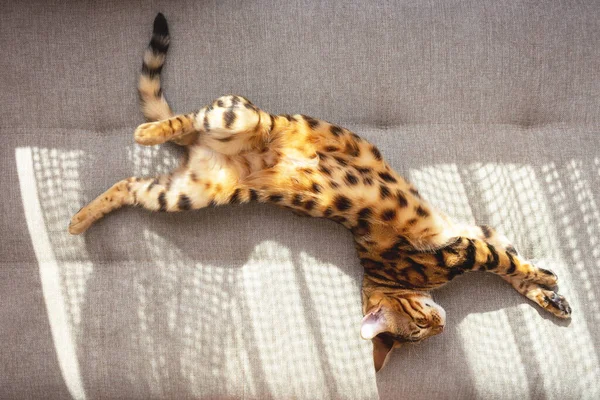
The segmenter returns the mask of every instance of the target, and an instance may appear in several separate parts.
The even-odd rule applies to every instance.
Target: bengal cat
[[[556,292],[557,278],[551,271],[536,267],[520,255],[506,238],[488,226],[464,226],[456,223],[426,202],[415,188],[389,167],[376,147],[352,132],[337,125],[303,115],[272,115],[260,109],[242,96],[224,96],[195,112],[179,115],[173,114],[162,93],[160,77],[170,39],[166,19],[159,13],[155,20],[151,42],[145,53],[139,83],[139,94],[144,115],[150,122],[139,125],[134,134],[137,143],[149,146],[172,141],[187,147],[187,156],[177,170],[169,174],[152,178],[134,177],[120,181],[79,211],[71,220],[68,232],[79,235],[107,213],[126,205],[138,205],[154,211],[174,212],[199,209],[204,207],[255,201],[273,203],[306,215],[331,219],[351,230],[364,272],[362,291],[364,316],[360,333],[363,338],[372,340],[375,369],[380,370],[392,349],[406,342],[417,342],[442,331],[446,322],[445,311],[432,300],[429,292],[465,272],[477,270],[498,274],[522,294],[557,317],[569,318],[571,310],[565,298]]]

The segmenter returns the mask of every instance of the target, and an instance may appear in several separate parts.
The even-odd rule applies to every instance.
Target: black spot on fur
[[[334,156],[334,158],[338,163],[339,164],[343,166],[348,166],[347,161],[340,157],[336,156]]]
[[[246,103],[245,102],[244,107],[248,109],[256,112],[257,111],[258,111],[257,107],[255,106],[251,103]]]
[[[203,126],[205,131],[208,132],[210,130],[210,126],[207,113],[205,111],[205,114],[203,122]]]
[[[163,212],[167,211],[166,194],[163,190],[159,195],[158,197],[159,209],[158,211]]]
[[[373,184],[373,180],[372,178],[367,176],[363,178],[363,183],[368,186],[372,186]]]
[[[511,254],[514,255],[518,255],[518,253],[516,249],[513,245],[509,245],[506,247],[506,251]]]
[[[394,183],[398,182],[397,181],[392,175],[386,172],[379,172],[379,174],[378,174],[381,179],[387,182]]]
[[[499,256],[494,246],[489,244],[487,244],[488,250],[491,253],[488,257],[484,266],[486,270],[492,270],[498,267],[499,261]]]
[[[232,110],[227,110],[223,115],[225,126],[225,127],[229,129],[237,117],[235,112]]]
[[[396,216],[396,211],[393,209],[387,209],[383,211],[381,215],[382,220],[386,221],[390,221],[394,219]]]
[[[418,198],[421,198],[421,196],[417,189],[411,187],[409,190],[409,192],[413,195]]]
[[[271,132],[274,129],[275,125],[275,117],[271,114],[269,114],[271,124],[270,129]]]
[[[345,177],[345,181],[350,185],[356,185],[358,182],[358,178],[354,175],[352,173],[348,172]]]
[[[453,279],[457,276],[462,275],[465,271],[459,268],[455,267],[452,267],[448,272],[447,276],[447,280],[449,281]]]
[[[279,202],[283,200],[283,195],[279,194],[272,194],[268,196],[269,201],[275,202]]]
[[[217,101],[217,106],[222,108],[223,106],[224,108],[224,104],[222,100],[220,99],[218,100]]]
[[[330,152],[335,152],[339,150],[339,148],[335,146],[326,146],[324,149],[325,151]]]
[[[253,201],[259,200],[258,199],[258,192],[256,190],[252,189],[250,189],[249,192],[250,196],[250,200]]]
[[[391,193],[388,187],[384,185],[380,185],[380,197],[383,199],[390,197]]]
[[[362,258],[361,257],[360,262],[364,269],[373,270],[377,270],[384,269],[385,265],[382,263],[369,258]]]
[[[309,211],[313,209],[316,204],[316,201],[311,199],[311,200],[306,201],[304,204],[304,208]]]
[[[305,119],[305,120],[311,129],[315,129],[319,124],[319,121],[311,117],[304,115],[301,116]]]
[[[229,203],[232,204],[236,204],[240,202],[240,197],[241,189],[239,188],[237,188],[231,196],[229,200]]]
[[[371,152],[376,160],[381,160],[382,158],[382,156],[380,152],[377,147],[373,146],[371,148]]]
[[[507,256],[508,256],[510,262],[510,266],[508,270],[507,268],[506,274],[509,275],[515,272],[516,268],[516,265],[512,254],[507,252]]]
[[[162,65],[156,68],[151,68],[144,62],[142,65],[142,69],[141,71],[142,75],[149,76],[147,77],[153,78],[161,73],[162,69]],[[161,96],[157,93],[157,97]]]
[[[300,206],[302,203],[302,195],[300,194],[295,194],[292,199],[292,204],[296,206]]]
[[[185,194],[181,194],[179,197],[178,202],[178,208],[181,210],[189,210],[191,207],[191,202],[190,198],[186,195]]]
[[[356,144],[356,143],[351,142],[347,142],[345,147],[344,152],[348,154],[353,157],[358,157],[360,154],[360,149]]]
[[[311,187],[311,191],[315,192],[316,193],[320,193],[322,190],[322,186],[317,183],[313,182]]]
[[[460,266],[461,269],[466,270],[472,270],[475,264],[476,250],[475,245],[473,241],[467,238],[468,242],[468,246],[464,251],[464,260],[462,264]],[[456,243],[460,243],[460,240],[459,242]]]
[[[324,174],[330,176],[331,174],[331,170],[325,166],[324,165],[320,165],[319,167],[319,171]]]
[[[385,260],[396,260],[399,258],[399,254],[397,250],[393,249],[389,249],[379,255]]]
[[[364,207],[366,208],[362,208],[358,213],[358,214],[360,218],[368,218],[372,216],[372,209],[368,207]]]
[[[356,170],[361,174],[368,174],[372,172],[372,168],[368,167],[363,167],[355,166]]]
[[[415,208],[415,211],[417,215],[424,218],[429,216],[430,215],[428,211],[426,209],[419,205],[419,206]]]
[[[334,210],[330,207],[326,207],[328,208],[323,212],[325,213],[323,213],[325,217],[328,217],[332,215],[333,211]]]
[[[343,132],[342,128],[339,128],[341,127],[335,125],[331,125],[330,127],[330,131],[333,135],[337,137],[340,136]]]
[[[398,204],[401,208],[404,208],[408,206],[408,202],[404,193],[400,190],[399,189],[396,193],[397,200]]]
[[[352,207],[352,203],[349,198],[343,195],[337,195],[334,200],[334,204],[336,208],[340,211],[345,211],[351,208]]]
[[[428,277],[425,271],[425,267],[417,262],[410,258],[407,258],[407,262],[408,260],[410,264],[410,269],[418,274],[422,277],[424,283],[428,283]]]

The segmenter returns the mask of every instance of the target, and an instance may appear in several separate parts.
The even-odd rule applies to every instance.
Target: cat
[[[506,237],[487,226],[471,226],[458,224],[426,202],[415,187],[400,176],[387,164],[378,148],[346,128],[304,115],[272,115],[260,109],[247,99],[237,95],[222,96],[198,111],[174,116],[162,92],[160,76],[170,41],[167,21],[161,13],[155,18],[152,38],[144,57],[138,88],[143,112],[148,121],[134,131],[136,143],[150,146],[172,141],[187,148],[187,156],[174,172],[154,178],[131,178],[120,181],[79,211],[71,220],[69,233],[80,234],[109,212],[126,205],[141,206],[150,210],[172,212],[194,210],[206,207],[255,201],[273,203],[304,215],[331,219],[351,230],[364,274],[362,289],[363,319],[360,331],[362,337],[373,342],[374,369],[382,369],[392,349],[408,342],[417,342],[443,331],[446,320],[445,310],[433,301],[429,291],[443,285],[464,272],[479,270],[500,275],[520,293],[557,317],[568,318],[572,312],[567,300],[556,292],[557,278],[553,272],[537,267],[520,255]]]

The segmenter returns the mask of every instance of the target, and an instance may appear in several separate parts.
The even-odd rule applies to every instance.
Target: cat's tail
[[[165,61],[170,39],[167,22],[163,14],[159,12],[154,21],[152,37],[148,47],[145,52],[138,87],[139,94],[142,112],[147,120],[154,121],[166,119],[170,118],[173,114],[162,92],[160,77],[163,65]]]

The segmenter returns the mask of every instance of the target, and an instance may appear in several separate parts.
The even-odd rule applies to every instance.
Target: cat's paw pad
[[[149,122],[138,126],[134,133],[135,140],[138,144],[145,145],[152,145],[161,144],[165,142],[165,138],[164,133],[162,127],[160,123],[153,122]]]

